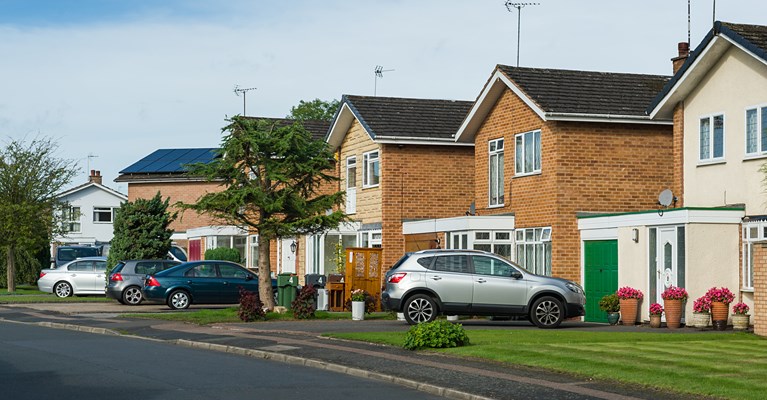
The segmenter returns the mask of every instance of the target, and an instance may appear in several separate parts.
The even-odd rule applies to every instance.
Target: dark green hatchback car
[[[152,302],[163,302],[173,309],[186,309],[192,304],[223,304],[239,302],[239,291],[241,287],[249,291],[258,293],[258,280],[255,274],[239,265],[228,261],[205,260],[183,263],[152,275],[147,275],[144,280],[143,293],[146,300]]]

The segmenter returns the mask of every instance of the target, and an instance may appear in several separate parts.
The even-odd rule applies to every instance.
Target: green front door
[[[600,310],[598,304],[600,299],[605,295],[613,293],[618,289],[618,259],[617,255],[618,251],[617,240],[601,240],[599,241],[584,241],[584,268],[585,272],[584,281],[584,288],[586,296],[586,307],[585,320],[592,322],[607,322],[607,317],[606,313]]]

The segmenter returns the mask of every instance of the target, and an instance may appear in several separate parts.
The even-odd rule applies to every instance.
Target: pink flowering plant
[[[363,302],[365,301],[367,296],[367,292],[362,289],[356,289],[351,291],[351,301],[356,301]]]
[[[739,302],[732,307],[733,314],[740,315],[744,315],[748,314],[749,310],[749,306],[744,303],[740,302]]]
[[[702,296],[694,301],[693,306],[693,312],[700,313],[709,313],[711,308],[711,302],[706,296]]]
[[[663,292],[660,296],[665,300],[679,300],[686,301],[688,297],[688,293],[684,288],[678,287],[672,285]]]
[[[617,297],[622,300],[631,299],[636,299],[640,300],[643,299],[643,294],[640,290],[629,287],[620,287],[616,293]]]
[[[727,304],[731,304],[734,300],[734,296],[732,292],[728,288],[724,287],[721,288],[713,287],[709,289],[705,296],[712,302],[721,302]]]
[[[659,316],[663,314],[664,310],[662,306],[658,303],[652,303],[650,306],[649,311],[650,315],[655,315]]]

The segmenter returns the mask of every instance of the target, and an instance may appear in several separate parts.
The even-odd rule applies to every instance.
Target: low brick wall
[[[754,244],[754,307],[753,314],[754,333],[763,336],[767,336],[767,242],[759,242]]]

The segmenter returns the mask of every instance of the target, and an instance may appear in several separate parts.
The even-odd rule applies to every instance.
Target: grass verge
[[[189,311],[170,311],[158,313],[146,313],[124,314],[120,315],[120,317],[128,318],[153,319],[186,322],[204,325],[218,323],[225,323],[242,322],[237,315],[238,306],[221,309],[209,309]],[[351,312],[338,312],[316,311],[314,320],[351,320]],[[284,314],[272,313],[267,313],[265,321],[296,320],[290,311]],[[366,314],[365,319],[396,319],[396,317],[390,313],[379,312],[377,313]]]
[[[678,333],[672,334],[650,333],[559,331],[478,331],[467,331],[472,345],[457,348],[433,350],[452,355],[484,359],[517,365],[531,366],[593,378],[619,381],[686,393],[737,399],[762,399],[767,388],[767,340],[747,333]],[[325,336],[387,344],[402,347],[406,332],[387,332],[383,333],[338,333]]]

